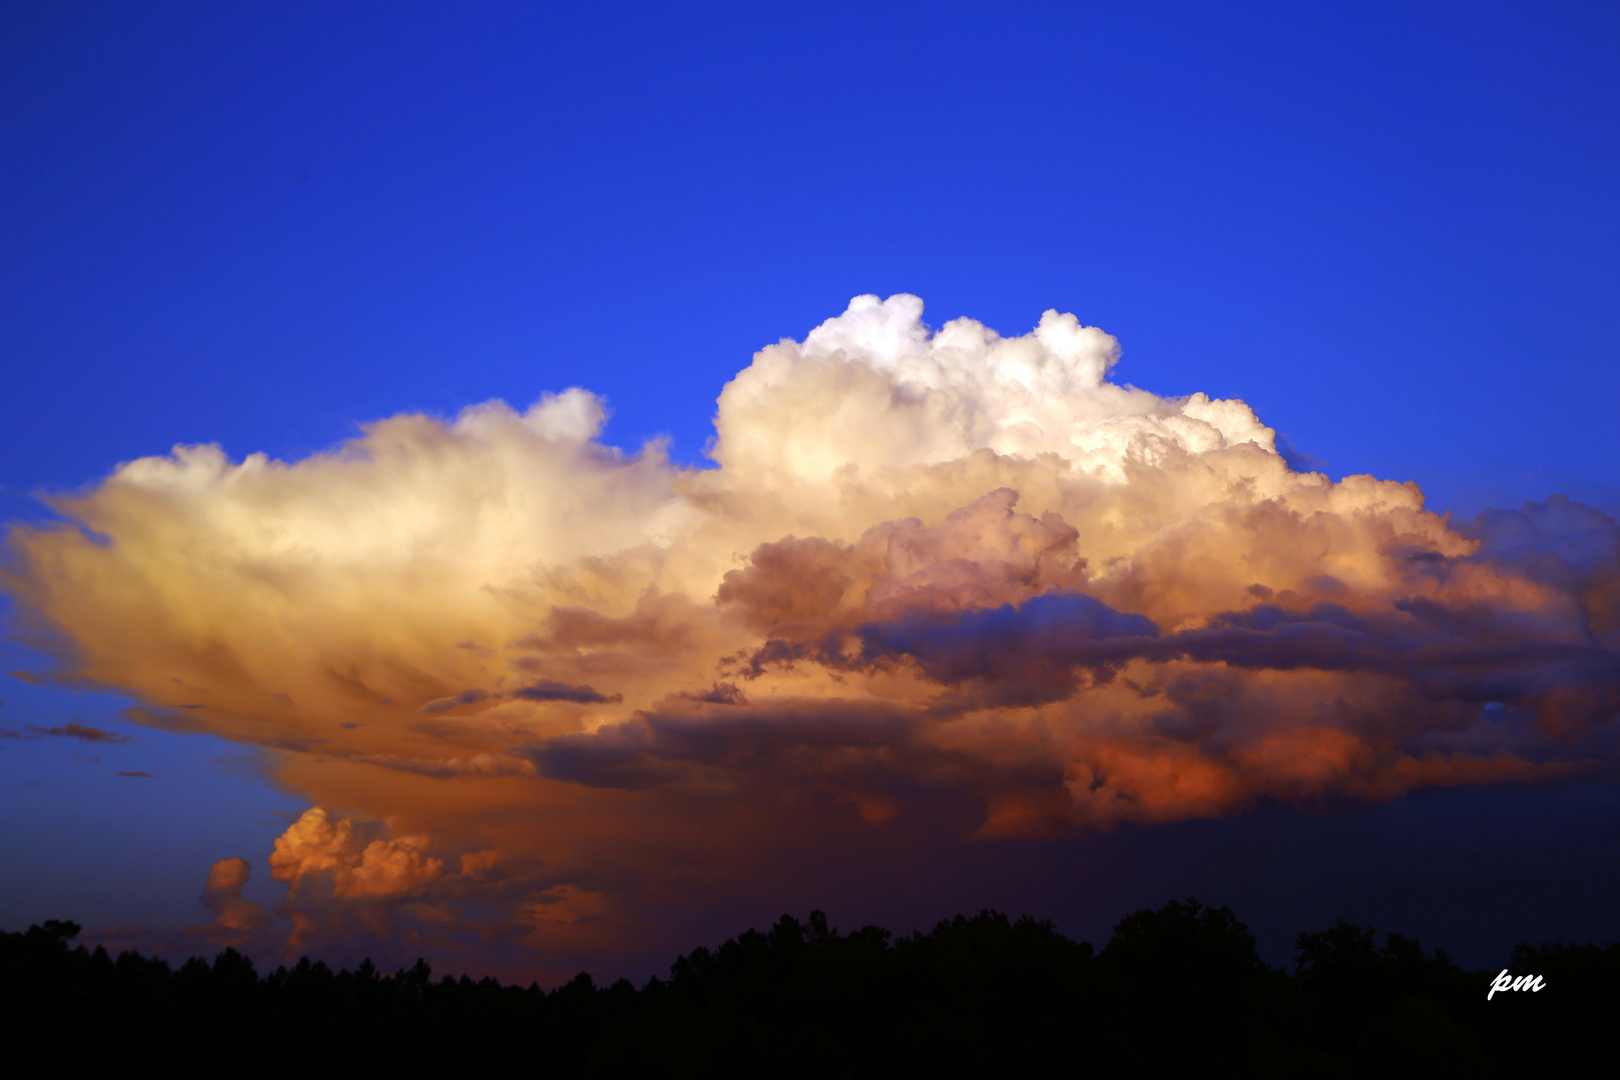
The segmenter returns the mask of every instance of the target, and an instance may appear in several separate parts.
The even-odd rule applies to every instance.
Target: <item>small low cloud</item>
[[[573,685],[548,679],[544,679],[516,691],[515,697],[532,701],[564,701],[582,704],[613,704],[622,702],[623,694],[604,695],[589,685]]]
[[[245,931],[262,929],[270,924],[270,917],[260,905],[243,897],[243,888],[251,876],[251,866],[247,860],[240,858],[229,858],[213,863],[200,900],[215,914],[219,925],[230,930]]]
[[[64,725],[46,728],[29,725],[31,730],[42,736],[73,738],[87,743],[108,744],[120,744],[130,741],[130,736],[105,731],[73,720]]]
[[[747,697],[738,686],[730,682],[717,682],[711,687],[702,693],[685,693],[680,696],[695,702],[720,705],[740,705],[747,704]]]
[[[432,700],[422,706],[419,711],[426,714],[433,714],[447,711],[457,707],[476,704],[485,700],[489,695],[483,691],[475,689],[469,689],[457,695],[444,697]]]
[[[115,774],[122,777],[143,778],[152,778],[152,774],[142,771],[120,771]]]

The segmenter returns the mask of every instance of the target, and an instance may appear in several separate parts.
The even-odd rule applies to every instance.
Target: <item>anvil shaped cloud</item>
[[[916,297],[866,297],[805,337],[765,348],[719,395],[712,469],[677,468],[655,442],[630,455],[598,442],[606,405],[580,388],[546,396],[524,413],[490,401],[447,422],[413,414],[376,422],[343,446],[292,464],[195,446],[127,464],[83,494],[50,500],[66,523],[12,528],[5,582],[25,628],[60,657],[60,680],[120,689],[142,702],[135,718],[273,748],[279,781],[317,804],[270,856],[300,944],[362,933],[427,940],[467,929],[561,956],[635,936],[648,908],[743,884],[800,851],[810,834],[834,873],[840,836],[867,846],[941,835],[982,841],[1239,812],[1265,798],[1311,808],[1397,797],[1418,787],[1533,780],[1612,769],[1620,698],[1620,529],[1606,516],[1563,500],[1486,514],[1464,528],[1426,510],[1416,485],[1295,472],[1276,451],[1274,435],[1243,402],[1159,396],[1108,380],[1119,351],[1111,336],[1050,311],[1031,334],[1007,339],[965,318],[929,333]],[[239,897],[247,863],[216,866],[205,895],[230,933],[263,932],[272,920]]]

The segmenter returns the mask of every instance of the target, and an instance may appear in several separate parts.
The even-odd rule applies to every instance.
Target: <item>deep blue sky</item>
[[[1116,334],[1125,349],[1118,377],[1160,393],[1239,396],[1335,476],[1361,472],[1422,483],[1434,507],[1469,513],[1561,492],[1614,512],[1620,505],[1614,422],[1620,387],[1620,5],[1593,3],[476,5],[404,3],[81,4],[10,2],[0,16],[0,517],[37,517],[32,493],[94,482],[118,462],[194,441],[300,457],[401,409],[445,413],[497,395],[523,406],[543,392],[581,384],[611,398],[611,443],[670,433],[678,459],[699,459],[719,389],[764,343],[802,334],[862,292],[920,294],[935,325],[960,314],[1021,334],[1052,306]],[[33,884],[0,894],[0,925],[58,913],[38,897],[92,897],[76,875],[95,858],[157,856],[133,839],[114,845],[95,822],[152,820],[153,837],[196,812],[111,785],[53,740],[4,749],[7,865],[26,865]],[[194,827],[197,850],[259,857],[295,802],[212,760],[233,748],[143,731],[103,755],[150,753],[217,821]],[[117,706],[7,681],[0,721],[52,725],[76,714],[117,727]],[[207,865],[188,849],[196,883],[125,878],[124,893],[188,912]],[[7,669],[41,662],[8,645]],[[67,805],[89,825],[59,825]]]
[[[0,17],[0,226],[8,240],[0,274],[0,466],[11,513],[34,488],[95,480],[115,462],[191,441],[297,456],[349,435],[355,422],[413,408],[444,412],[496,395],[524,405],[543,391],[580,383],[612,397],[617,442],[669,431],[682,458],[699,456],[719,386],[765,343],[803,333],[859,292],[919,294],[935,324],[963,313],[1020,334],[1048,307],[1071,310],[1124,342],[1123,378],[1158,392],[1240,396],[1332,470],[1419,480],[1438,504],[1468,510],[1548,493],[1616,502],[1610,418],[1620,397],[1620,183],[1620,10],[1613,4],[881,5],[52,4],[12,3]]]

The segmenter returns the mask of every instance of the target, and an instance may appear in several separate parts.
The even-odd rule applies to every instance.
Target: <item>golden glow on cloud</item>
[[[574,388],[520,412],[494,401],[447,421],[409,414],[374,423],[340,448],[289,464],[254,455],[235,465],[210,445],[129,463],[85,494],[52,502],[73,524],[12,528],[6,586],[29,625],[54,640],[64,678],[120,689],[141,700],[143,722],[215,733],[277,751],[277,779],[317,804],[279,838],[268,860],[300,945],[354,932],[427,935],[465,925],[544,954],[633,937],[647,907],[745,884],[810,832],[866,844],[934,832],[982,842],[1240,812],[1267,798],[1307,808],[1395,798],[1418,787],[1534,780],[1610,767],[1620,698],[1620,577],[1614,521],[1564,500],[1483,518],[1465,531],[1425,509],[1416,485],[1294,472],[1276,451],[1274,435],[1243,402],[1164,398],[1108,380],[1119,353],[1112,337],[1051,311],[1029,335],[1007,339],[968,319],[928,332],[916,297],[860,298],[804,339],[766,347],[719,395],[713,470],[677,468],[654,443],[631,455],[599,443],[604,403]],[[270,916],[240,897],[246,862],[216,863],[204,895],[225,931],[267,932]],[[975,808],[966,824],[939,801]]]

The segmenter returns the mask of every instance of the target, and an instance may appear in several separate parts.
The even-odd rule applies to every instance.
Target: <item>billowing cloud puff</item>
[[[335,819],[319,806],[309,809],[277,839],[269,859],[274,879],[288,884],[290,893],[296,895],[320,879],[336,897],[386,897],[407,893],[439,876],[444,862],[424,854],[427,839],[420,837],[366,839],[351,820]]]
[[[1297,472],[1277,452],[1274,435],[1243,402],[1163,397],[1109,380],[1120,351],[1111,336],[1050,311],[1031,334],[1007,339],[965,318],[929,332],[915,297],[861,298],[805,338],[766,347],[719,395],[712,469],[675,467],[656,442],[630,454],[598,442],[606,407],[582,389],[546,396],[523,413],[492,401],[446,421],[411,414],[378,422],[341,447],[291,464],[195,446],[126,464],[85,494],[51,500],[67,523],[12,528],[5,582],[27,627],[58,652],[61,679],[121,689],[142,701],[132,720],[214,733],[274,751],[278,781],[318,803],[277,841],[269,862],[305,941],[363,909],[376,934],[476,933],[553,957],[632,936],[650,909],[741,886],[812,851],[833,873],[843,846],[1038,836],[1241,812],[1265,799],[1319,809],[1442,785],[1528,781],[1609,771],[1620,753],[1620,529],[1609,517],[1559,498],[1458,526],[1426,509],[1416,485]],[[217,868],[219,912],[230,912],[228,875]]]
[[[932,335],[921,321],[922,301],[902,294],[881,302],[874,296],[857,297],[844,315],[821,324],[800,344],[787,341],[763,350],[721,395],[716,459],[729,468],[818,481],[958,461],[981,449],[1025,458],[1054,453],[1080,468],[1120,480],[1129,455],[1154,456],[1162,446],[1200,452],[1248,443],[1275,452],[1275,437],[1242,402],[1209,400],[1204,394],[1173,401],[1105,381],[1119,354],[1116,340],[1096,328],[1082,327],[1074,316],[1048,311],[1032,334],[1006,339],[971,319],[954,320]]]
[[[264,930],[271,925],[271,916],[260,905],[243,897],[243,889],[251,876],[251,867],[247,860],[238,857],[221,860],[214,863],[209,872],[202,896],[204,905],[216,915],[216,929],[245,935]]]

